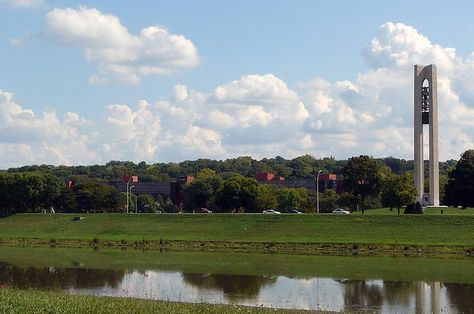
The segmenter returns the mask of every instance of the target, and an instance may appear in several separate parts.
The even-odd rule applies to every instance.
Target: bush
[[[413,204],[413,203],[406,206],[405,209],[404,214],[423,214],[423,211],[420,203],[418,202],[415,203],[417,204]]]

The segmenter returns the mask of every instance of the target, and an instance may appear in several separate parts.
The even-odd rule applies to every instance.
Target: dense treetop
[[[260,212],[267,209],[277,209],[283,212],[299,211],[312,213],[316,207],[316,189],[281,187],[259,184],[254,177],[258,172],[271,172],[290,180],[313,180],[316,172],[342,174],[341,191],[330,190],[320,191],[320,212],[328,212],[338,206],[354,210],[386,206],[399,209],[415,200],[416,192],[411,175],[413,162],[390,157],[378,159],[363,155],[345,160],[336,160],[332,158],[316,159],[308,154],[289,160],[279,157],[257,160],[247,156],[224,160],[202,159],[177,163],[160,163],[148,164],[144,162],[112,161],[104,165],[82,166],[68,166],[34,165],[0,171],[0,215],[23,212],[124,212],[129,210],[144,212],[192,212],[206,207],[215,212]],[[440,164],[440,194],[445,195],[444,183],[448,182],[447,196],[448,204],[467,206],[472,206],[474,151],[467,151],[458,163],[450,161]],[[138,175],[142,181],[174,182],[179,176],[192,175],[195,179],[184,186],[182,198],[164,193],[150,195],[144,194],[127,196],[108,184],[103,184],[109,181],[119,181],[126,175]],[[73,179],[76,183],[72,189],[65,188],[64,179]],[[446,173],[449,169],[449,179]]]
[[[193,161],[188,160],[177,163],[158,163],[149,164],[145,162],[135,163],[128,161],[111,161],[103,165],[73,166],[33,165],[7,169],[6,172],[38,172],[51,174],[57,177],[65,179],[82,180],[117,181],[126,175],[138,175],[141,181],[154,181],[173,182],[178,176],[195,175],[204,169],[210,169],[220,174],[225,179],[237,174],[250,177],[260,172],[271,172],[284,177],[288,180],[305,179],[314,179],[314,175],[319,169],[324,173],[332,173],[341,174],[343,167],[347,164],[347,160],[337,160],[332,157],[317,159],[309,155],[304,155],[291,159],[285,159],[279,156],[272,158],[266,158],[259,160],[246,156],[223,160],[199,159]],[[400,175],[406,172],[413,171],[413,161],[391,157],[376,159],[380,166],[388,166],[394,174]],[[440,163],[440,175],[446,175],[456,164],[455,159]]]
[[[469,207],[474,205],[474,150],[467,150],[461,157],[455,168],[449,173],[446,189],[446,203],[449,205],[456,206]]]

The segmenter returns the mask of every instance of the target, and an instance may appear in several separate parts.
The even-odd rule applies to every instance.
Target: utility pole
[[[318,215],[320,211],[319,208],[319,177],[322,171],[320,169],[317,174],[316,181],[316,205],[317,213]]]

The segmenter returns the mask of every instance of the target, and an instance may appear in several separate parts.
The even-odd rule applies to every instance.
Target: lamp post
[[[131,185],[129,190],[130,192],[130,199],[132,194],[132,189],[135,188],[135,185]]]
[[[320,169],[317,174],[316,181],[316,205],[317,213],[318,215],[320,211],[319,208],[319,177],[322,171]]]
[[[130,181],[132,178],[132,176],[130,176],[127,182],[126,189],[126,196],[127,200],[126,207],[126,212],[128,215],[129,211],[129,185]]]

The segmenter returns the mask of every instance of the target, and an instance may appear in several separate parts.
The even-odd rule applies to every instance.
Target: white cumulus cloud
[[[68,112],[63,119],[58,118],[54,110],[43,111],[40,115],[29,109],[25,109],[14,100],[13,94],[0,90],[0,165],[17,166],[28,164],[40,164],[44,163],[65,164],[69,165],[83,163],[90,163],[98,158],[95,152],[89,148],[89,140],[87,135],[81,132],[78,126],[89,123],[75,112]]]
[[[465,59],[457,55],[455,49],[434,43],[410,25],[389,22],[381,26],[375,36],[364,50],[364,58],[370,66],[368,70],[357,74],[356,79],[331,82],[322,78],[316,78],[290,87],[283,79],[271,74],[250,74],[218,85],[206,92],[194,90],[183,84],[177,85],[165,96],[157,100],[141,100],[136,105],[120,103],[105,106],[105,121],[88,122],[73,112],[67,112],[61,120],[53,110],[36,113],[19,105],[8,92],[0,92],[0,164],[15,165],[23,163],[82,163],[107,161],[113,159],[156,162],[203,158],[225,158],[246,155],[261,158],[280,155],[289,158],[304,154],[310,154],[319,157],[333,156],[343,158],[363,154],[411,159],[413,155],[413,65],[436,63],[438,68],[440,159],[457,159],[464,150],[474,147],[474,88],[469,83],[474,77],[474,54]],[[154,28],[147,28],[137,35],[131,35],[114,16],[105,15],[94,9],[81,8],[77,9],[52,10],[50,14],[67,16],[53,19],[68,21],[64,30],[49,27],[56,39],[69,45],[76,44],[83,48],[87,60],[101,65],[101,76],[91,76],[91,84],[105,84],[119,72],[134,80],[154,71],[152,60],[160,60],[160,69],[191,65],[196,63],[166,50],[138,49],[144,37],[149,38],[147,45],[158,48],[157,40],[172,50],[182,42],[187,45],[185,39]],[[102,38],[112,31],[114,38]],[[114,67],[115,71],[109,71],[103,66]],[[14,153],[20,158],[11,158]],[[173,58],[167,58],[168,52]]]
[[[78,9],[68,8],[62,9],[56,8],[47,13],[45,21],[45,32],[50,39],[61,44],[82,49],[85,60],[95,65],[103,78],[93,75],[90,79],[91,84],[103,84],[105,79],[111,78],[125,83],[134,84],[138,83],[144,76],[156,74],[168,74],[182,68],[195,67],[200,63],[197,49],[191,40],[182,35],[173,34],[163,27],[155,26],[144,27],[138,34],[131,34],[116,16],[103,13],[96,9],[85,7],[79,7]]]
[[[435,44],[413,27],[405,24],[388,22],[380,26],[376,35],[364,50],[364,58],[370,67],[368,71],[359,73],[355,82],[343,81],[331,83],[320,78],[299,84],[299,90],[311,117],[306,125],[316,144],[313,148],[321,156],[333,155],[346,157],[363,153],[378,156],[394,156],[413,159],[413,64],[436,64],[438,69],[439,124],[440,134],[441,159],[457,158],[462,151],[473,144],[470,140],[474,132],[472,125],[474,98],[474,88],[467,83],[474,75],[472,58],[465,60],[458,56],[455,49]]]

